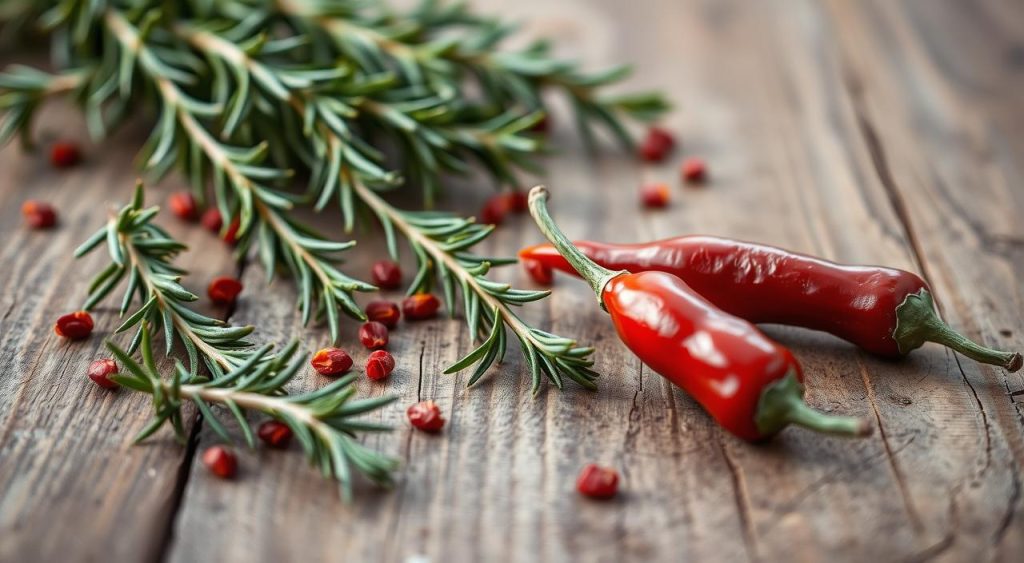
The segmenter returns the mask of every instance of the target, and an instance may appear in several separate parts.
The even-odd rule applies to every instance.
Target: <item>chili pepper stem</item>
[[[928,342],[939,343],[979,362],[999,366],[1010,372],[1018,371],[1024,362],[1020,353],[1006,352],[989,348],[972,341],[954,330],[937,316],[931,294],[924,288],[917,293],[908,295],[902,304],[898,306],[896,311],[897,323],[892,335],[902,353],[906,354]]]
[[[797,377],[795,371],[791,370],[786,376],[765,388],[761,395],[755,417],[755,423],[762,434],[769,436],[779,431],[788,424],[794,424],[820,432],[848,436],[865,436],[871,433],[872,427],[867,420],[854,417],[841,417],[829,415],[815,410],[803,401],[804,387]]]
[[[614,271],[605,268],[597,264],[580,251],[560,229],[555,223],[548,212],[546,203],[549,196],[548,190],[543,186],[536,186],[529,192],[529,209],[540,230],[566,260],[592,288],[596,295],[600,304],[604,308],[602,296],[604,288],[610,280],[620,275],[628,273],[624,270]]]

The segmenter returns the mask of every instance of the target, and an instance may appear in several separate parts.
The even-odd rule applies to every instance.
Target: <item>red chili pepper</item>
[[[50,156],[51,162],[54,167],[60,169],[64,169],[69,168],[79,163],[81,159],[81,152],[77,144],[70,142],[57,142],[52,145]]]
[[[279,449],[287,448],[291,440],[293,434],[291,429],[285,424],[276,420],[269,420],[264,422],[259,426],[257,434],[260,439],[268,446],[272,448]]]
[[[442,416],[439,408],[432,399],[414,404],[407,409],[407,416],[414,427],[426,432],[437,432],[445,425],[445,420]]]
[[[85,311],[79,311],[64,315],[58,318],[54,328],[55,333],[59,336],[74,340],[84,339],[90,335],[94,327],[94,323],[90,314]]]
[[[218,445],[206,449],[202,455],[202,461],[209,471],[218,477],[225,479],[230,479],[234,477],[237,471],[237,460],[234,454],[224,446]]]
[[[926,282],[915,274],[893,268],[843,265],[769,246],[716,237],[693,235],[640,244],[611,244],[582,241],[574,243],[581,252],[601,266],[613,270],[666,272],[677,276],[706,299],[723,310],[752,322],[791,325],[827,332],[883,357],[900,357],[930,341],[947,346],[979,362],[996,365],[1013,372],[1021,368],[1022,354],[994,350],[972,342],[945,324],[936,314],[932,296]],[[557,269],[575,274],[575,270],[551,245],[543,244],[521,250],[520,257],[532,269]]]
[[[614,469],[602,467],[595,464],[587,464],[580,473],[577,479],[576,486],[578,492],[589,497],[599,499],[607,499],[615,496],[618,489],[619,475]]]
[[[404,299],[402,303],[402,309],[404,317],[409,321],[422,320],[433,318],[436,314],[440,307],[440,301],[433,294],[415,294]]]
[[[369,379],[374,380],[379,380],[385,378],[394,370],[395,364],[394,357],[388,352],[384,350],[376,350],[370,354],[366,364],[366,374]]]
[[[803,401],[804,390],[802,369],[790,352],[767,337],[750,323],[716,308],[676,276],[662,272],[614,272],[597,265],[576,248],[555,225],[546,211],[547,190],[538,186],[530,194],[531,211],[542,231],[590,285],[611,317],[621,340],[650,368],[689,393],[723,427],[739,437],[752,441],[768,438],[791,423],[821,431],[849,435],[865,435],[871,428],[862,419],[829,416],[814,410]]]
[[[34,229],[47,229],[53,227],[57,221],[57,216],[56,211],[50,204],[43,202],[34,200],[30,200],[23,203],[22,208],[22,213],[29,226]]]
[[[358,333],[359,338],[362,344],[368,349],[373,350],[387,346],[389,338],[387,327],[382,323],[374,321],[368,321],[361,326]]]
[[[694,158],[688,158],[682,163],[681,170],[681,174],[685,182],[693,184],[698,184],[705,181],[707,173],[706,164],[702,159],[693,157]]]
[[[394,303],[386,301],[374,301],[367,304],[365,308],[365,312],[369,320],[378,322],[390,329],[394,329],[398,324],[401,315],[399,307]]]
[[[204,228],[215,234],[219,234],[223,224],[223,220],[220,211],[215,207],[206,210],[203,214],[200,221]]]
[[[213,279],[208,287],[208,296],[215,304],[222,305],[229,305],[235,302],[236,299],[243,289],[243,285],[237,280],[230,277],[223,276]]]
[[[173,214],[184,221],[193,222],[199,218],[199,209],[196,201],[192,193],[185,191],[181,191],[171,194],[168,200],[168,204]],[[219,211],[218,213],[218,221],[219,219]]]
[[[311,365],[316,371],[322,375],[336,375],[348,371],[353,366],[353,359],[344,351],[337,348],[324,348],[317,352],[311,360]]]
[[[673,135],[666,130],[656,127],[651,127],[640,146],[639,154],[642,159],[649,162],[661,162],[674,148],[676,143]]]
[[[402,273],[399,264],[390,260],[379,260],[372,265],[371,271],[371,275],[374,285],[382,289],[396,289],[400,287],[402,282]]]
[[[89,367],[87,373],[88,377],[96,384],[106,389],[115,389],[119,387],[117,383],[109,378],[118,372],[118,367],[113,359],[100,359],[92,362]]]
[[[549,286],[553,284],[553,269],[542,262],[538,260],[522,259],[521,257],[521,262],[525,270],[538,285]]]
[[[667,206],[669,202],[670,196],[669,187],[665,184],[659,183],[646,185],[641,190],[641,200],[644,207],[651,208],[663,208]]]

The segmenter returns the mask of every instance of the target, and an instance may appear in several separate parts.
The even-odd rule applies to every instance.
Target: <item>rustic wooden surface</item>
[[[0,309],[0,561],[512,561],[1019,560],[1024,550],[1024,410],[1010,393],[1024,389],[1024,379],[929,346],[902,362],[882,362],[828,336],[792,329],[765,329],[795,350],[809,375],[810,403],[822,409],[870,417],[880,430],[869,439],[848,442],[792,428],[767,445],[749,446],[719,431],[692,400],[660,379],[623,348],[581,283],[560,277],[554,297],[525,311],[531,321],[599,347],[600,393],[571,388],[531,398],[522,360],[514,357],[473,390],[441,370],[470,348],[458,320],[401,326],[391,341],[400,366],[385,385],[359,384],[366,395],[397,394],[401,399],[378,416],[398,429],[369,443],[404,460],[396,488],[386,492],[360,483],[355,504],[347,508],[297,451],[243,451],[241,475],[234,483],[213,479],[193,454],[218,439],[199,423],[193,448],[181,448],[165,433],[141,447],[129,443],[150,412],[144,397],[100,391],[83,376],[115,321],[115,311],[101,310],[97,337],[72,345],[52,335],[52,319],[83,301],[86,281],[103,262],[98,255],[72,262],[70,252],[100,221],[105,208],[128,197],[142,125],[90,150],[88,164],[67,174],[51,171],[42,156],[11,147],[0,151]],[[662,87],[680,107],[667,122],[682,137],[683,153],[707,158],[713,179],[705,189],[673,189],[674,204],[667,212],[645,213],[636,206],[635,186],[650,179],[677,183],[675,166],[645,167],[610,150],[588,158],[560,114],[554,141],[561,151],[544,180],[554,192],[553,211],[571,236],[629,241],[696,231],[762,241],[849,262],[882,263],[926,274],[950,323],[988,345],[1024,348],[1024,229],[1019,218],[1024,202],[1024,7],[1018,0],[815,1],[477,0],[478,7],[530,19],[526,33],[558,36],[565,52],[597,64],[638,62],[634,85]],[[260,266],[248,263],[242,272],[247,289],[231,320],[259,325],[259,338],[272,341],[303,334],[309,349],[326,342],[325,329],[302,327],[292,307],[294,287],[283,279],[264,291]],[[210,235],[164,218],[164,223],[196,249],[182,259],[194,289],[235,266]],[[613,465],[623,473],[623,493],[611,503],[587,502],[573,493],[574,476],[590,460]],[[439,437],[410,431],[404,421],[404,406],[426,397],[438,401],[450,421]],[[47,234],[23,229],[17,208],[28,196],[52,200],[63,213],[60,228]],[[484,250],[504,254],[541,238],[526,218],[517,218],[498,232]],[[43,134],[81,136],[81,127],[67,108],[53,106],[39,125]],[[379,249],[367,234],[346,270],[362,276]],[[445,205],[471,213],[486,195],[458,186]],[[497,275],[528,287],[526,276],[511,268]],[[150,193],[155,201],[180,184],[173,178]],[[309,372],[299,386],[324,383]],[[358,350],[350,322],[344,339]]]

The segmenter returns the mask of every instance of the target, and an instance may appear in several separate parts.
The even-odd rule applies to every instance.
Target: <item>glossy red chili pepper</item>
[[[650,368],[689,393],[724,428],[742,438],[753,441],[770,437],[791,422],[820,431],[863,436],[871,427],[860,419],[829,416],[814,410],[803,401],[803,374],[800,366],[789,351],[768,338],[749,322],[731,315],[715,307],[674,275],[655,271],[632,274],[624,271],[614,272],[597,265],[576,248],[556,227],[546,210],[547,190],[539,186],[530,193],[531,211],[542,231],[590,285],[611,317],[621,340]]]
[[[56,168],[63,169],[71,167],[77,164],[81,161],[81,151],[77,144],[70,142],[57,142],[52,145],[50,156],[52,165]]]
[[[203,453],[201,458],[202,462],[212,474],[224,479],[230,479],[234,477],[237,471],[237,459],[233,452],[221,445],[217,445],[206,449]]]
[[[619,475],[614,469],[599,466],[595,464],[588,464],[583,469],[577,478],[576,487],[579,493],[592,498],[601,499],[607,499],[615,496],[618,489]]]
[[[402,274],[400,267],[396,262],[389,260],[381,260],[376,262],[372,265],[371,272],[372,281],[378,288],[385,289],[396,289],[401,286]]]
[[[548,286],[553,283],[553,268],[547,265],[543,262],[539,260],[535,260],[524,258],[520,258],[521,262],[525,270],[536,283],[541,285]]]
[[[257,434],[260,439],[269,447],[277,449],[282,449],[287,448],[291,440],[293,433],[291,429],[285,424],[276,420],[269,420],[264,422],[259,426]]]
[[[388,352],[384,350],[376,350],[370,354],[365,367],[367,377],[372,380],[379,380],[387,377],[395,369],[395,361],[393,356]]]
[[[358,336],[362,344],[368,349],[373,350],[386,347],[389,340],[388,328],[383,324],[375,321],[368,321],[361,326],[358,332]]]
[[[23,203],[21,211],[23,216],[30,227],[34,229],[47,229],[53,227],[57,221],[57,214],[55,209],[47,203],[34,200],[30,200]]]
[[[677,276],[706,299],[723,310],[752,322],[790,325],[828,332],[875,354],[886,357],[900,357],[930,341],[942,344],[978,361],[1000,366],[1012,372],[1021,368],[1022,358],[1019,353],[1004,352],[980,346],[951,329],[936,315],[932,296],[925,281],[913,273],[885,267],[843,265],[769,246],[715,237],[693,235],[640,244],[611,244],[580,241],[574,243],[581,252],[601,266],[614,270],[666,272]],[[575,270],[551,245],[545,244],[524,249],[519,253],[529,271],[557,269],[576,274]]]
[[[94,323],[90,314],[85,311],[78,311],[59,317],[55,324],[54,331],[59,336],[74,340],[84,339],[90,335],[94,327]]]
[[[168,204],[173,214],[184,221],[193,222],[199,218],[199,207],[192,193],[185,191],[172,193],[168,200]],[[219,211],[218,213],[218,221],[219,219]]]
[[[106,389],[115,389],[120,386],[109,377],[118,372],[118,367],[113,359],[99,359],[91,363],[87,371],[87,376],[96,384]]]
[[[401,315],[399,307],[394,303],[387,301],[374,301],[367,304],[364,311],[366,313],[368,320],[379,322],[389,329],[394,329],[397,325],[400,319]]]

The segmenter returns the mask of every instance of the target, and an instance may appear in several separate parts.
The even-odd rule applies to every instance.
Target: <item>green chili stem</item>
[[[900,352],[906,354],[927,342],[933,342],[943,345],[979,362],[999,366],[1011,372],[1019,370],[1024,362],[1020,353],[1007,352],[985,347],[969,339],[953,329],[938,317],[931,294],[924,288],[917,293],[908,295],[902,304],[898,306],[896,311],[897,323],[892,336],[899,347]]]
[[[833,416],[817,411],[804,402],[804,387],[797,378],[795,371],[790,371],[785,377],[769,385],[762,393],[755,416],[755,423],[762,434],[769,435],[778,432],[788,424],[794,424],[820,432],[846,436],[865,436],[871,433],[872,427],[867,420],[853,417]]]
[[[612,271],[597,264],[581,252],[559,228],[549,214],[546,203],[549,196],[548,190],[543,186],[536,186],[529,192],[529,206],[531,214],[542,232],[558,251],[591,287],[598,299],[603,304],[602,296],[605,285],[613,278],[629,272],[623,271]]]

